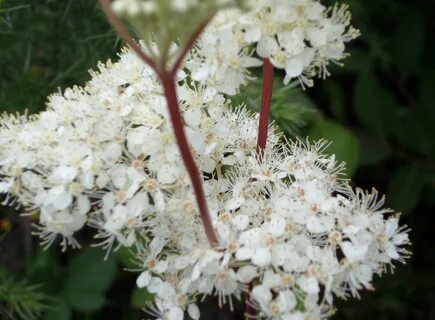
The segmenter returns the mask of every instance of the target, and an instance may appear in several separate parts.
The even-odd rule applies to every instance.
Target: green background
[[[315,138],[325,138],[333,142],[330,150],[347,163],[348,171],[356,185],[367,189],[373,187],[386,194],[388,205],[402,212],[403,222],[412,229],[411,234],[413,256],[405,266],[398,266],[393,274],[375,280],[375,291],[363,293],[361,301],[350,300],[338,303],[338,312],[332,319],[435,319],[435,248],[433,238],[434,231],[435,177],[435,25],[435,1],[349,0],[354,25],[362,31],[362,36],[347,46],[351,54],[343,67],[331,66],[332,78],[316,81],[315,87],[304,92],[284,87],[280,78],[275,83],[272,117],[288,135]],[[95,67],[99,60],[115,59],[121,44],[106,22],[94,0],[0,0],[0,111],[36,113],[43,108],[48,94],[72,85],[83,84],[89,77],[87,70]],[[46,295],[44,304],[49,306],[38,319],[139,319],[145,316],[138,310],[149,297],[146,292],[134,290],[135,274],[122,270],[130,264],[127,252],[119,252],[103,264],[101,251],[94,249],[61,253],[54,248],[43,252],[37,245],[37,240],[29,235],[30,221],[20,218],[10,209],[2,208],[0,218],[11,221],[11,231],[0,233],[0,315],[8,309],[1,290],[7,279],[24,280],[29,284],[41,284],[36,290]],[[260,82],[256,82],[233,99],[237,102],[244,101],[255,110],[258,106]],[[203,305],[203,319],[241,319],[240,315],[212,310],[213,303]],[[86,230],[81,236],[84,244],[91,238]],[[29,301],[37,298],[28,294]]]

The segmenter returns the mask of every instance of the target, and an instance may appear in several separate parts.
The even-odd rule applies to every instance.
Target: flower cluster
[[[155,295],[155,303],[148,312],[162,319],[182,320],[186,311],[193,320],[200,316],[196,302],[206,295],[218,295],[220,304],[231,303],[251,291],[252,303],[261,318],[278,320],[321,319],[332,313],[334,297],[358,296],[358,290],[370,287],[374,275],[381,274],[395,261],[406,259],[407,229],[398,226],[398,216],[383,207],[383,199],[378,199],[376,192],[353,191],[342,173],[343,165],[323,153],[326,143],[289,142],[271,130],[263,157],[258,159],[256,145],[258,117],[239,107],[235,108],[213,87],[193,83],[180,71],[177,88],[191,150],[201,174],[214,227],[221,243],[215,248],[209,247],[198,213],[192,188],[173,135],[162,90],[155,74],[131,52],[125,50],[117,63],[101,64],[86,86],[72,88],[52,96],[45,111],[35,116],[2,116],[0,131],[0,192],[7,193],[6,202],[12,205],[22,205],[29,211],[39,211],[38,233],[47,246],[61,236],[64,249],[68,245],[79,246],[73,235],[87,224],[95,228],[96,241],[108,250],[121,246],[130,247],[143,270],[136,283]]]
[[[193,79],[215,87],[220,91],[230,95],[236,94],[240,86],[249,80],[249,68],[261,65],[262,61],[256,58],[255,53],[261,58],[270,60],[275,68],[285,70],[286,75],[284,81],[285,85],[295,79],[304,87],[313,85],[312,78],[317,75],[323,78],[329,75],[327,68],[330,62],[340,64],[340,60],[346,57],[345,48],[345,43],[359,36],[359,31],[350,25],[350,15],[346,5],[336,5],[330,8],[325,7],[315,0],[284,0],[280,1],[260,0],[251,0],[246,4],[249,10],[244,11],[239,9],[225,10],[220,11],[201,38],[187,65],[191,69]]]

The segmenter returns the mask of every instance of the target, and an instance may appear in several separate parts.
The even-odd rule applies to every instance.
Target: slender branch
[[[271,63],[269,59],[264,59],[263,68],[263,76],[262,97],[259,123],[257,145],[257,153],[260,159],[263,157],[263,153],[267,143],[267,139],[269,124],[271,105],[273,87],[274,71],[274,67]]]
[[[196,41],[207,26],[210,22],[213,19],[214,15],[212,15],[204,21],[195,31],[190,37],[179,56],[178,57],[171,70],[171,74],[174,78],[175,77],[177,72],[181,67],[184,60],[188,54],[189,52],[193,47]]]
[[[111,0],[99,0],[109,22],[114,28],[118,34],[131,48],[142,60],[158,73],[160,73],[155,63],[150,56],[147,55],[143,50],[133,39],[133,37],[125,25],[122,21],[113,11],[111,5]]]
[[[211,245],[215,247],[219,245],[218,239],[213,227],[209,212],[200,174],[197,168],[189,147],[189,145],[185,134],[183,122],[179,107],[179,102],[176,91],[175,79],[171,73],[166,72],[162,74],[161,79],[168,105],[171,120],[179,148],[185,165],[191,180],[198,206],[201,219],[208,239]]]

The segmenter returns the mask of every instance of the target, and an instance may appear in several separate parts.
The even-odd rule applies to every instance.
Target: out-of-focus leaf
[[[432,146],[435,142],[431,139],[431,131],[435,125],[426,123],[424,113],[422,113],[420,109],[398,108],[394,114],[392,114],[392,129],[391,134],[392,138],[411,151],[421,154],[430,154]]]
[[[361,166],[368,166],[375,165],[387,159],[391,154],[391,148],[386,141],[366,136],[360,136],[359,138],[361,151],[360,153],[360,157],[359,161]]]
[[[435,126],[433,125],[435,122],[435,73],[433,67],[432,70],[428,70],[421,75],[421,82],[419,88],[419,98],[421,106],[421,112],[423,116],[421,119],[422,122],[425,126],[425,132],[431,142],[430,150],[431,157],[435,160]]]
[[[343,92],[343,88],[337,82],[329,81],[324,84],[325,92],[329,99],[329,107],[333,115],[336,119],[341,121],[345,119],[345,98]]]
[[[321,139],[325,139],[333,143],[331,145],[327,150],[328,153],[336,155],[337,160],[346,162],[347,175],[351,176],[353,175],[358,166],[359,154],[359,143],[357,138],[353,132],[347,129],[347,128],[336,122],[328,120],[323,120],[314,124],[310,131],[310,138],[316,140]]]
[[[62,282],[62,276],[61,267],[59,262],[54,252],[53,251],[40,249],[33,260],[31,265],[29,267],[28,272],[29,276],[32,281],[37,282],[44,283],[44,290],[49,293],[54,294],[59,290]]]
[[[128,269],[133,269],[138,267],[137,263],[134,262],[134,256],[129,249],[130,248],[122,247],[116,251],[116,255],[120,261],[123,266],[124,267]]]
[[[131,305],[135,308],[140,309],[144,308],[147,304],[151,303],[154,299],[154,295],[149,292],[146,288],[135,288],[132,294],[131,299]]]
[[[404,213],[410,213],[415,209],[419,201],[421,193],[425,184],[425,175],[423,169],[416,165],[405,165],[398,170],[390,181],[388,192],[388,202],[391,207]]]
[[[62,297],[58,297],[57,299],[54,299],[50,306],[50,310],[47,313],[44,318],[46,320],[70,320],[71,318],[72,312],[71,307],[66,299]]]
[[[419,89],[420,102],[422,106],[431,116],[435,118],[435,72],[432,70],[428,70],[421,74],[421,80],[420,84]]]
[[[358,73],[364,73],[370,70],[372,61],[370,57],[366,52],[360,49],[353,47],[351,47],[347,50],[350,56],[345,59],[341,62],[345,65],[337,65],[333,64],[329,69],[333,75],[341,73],[347,74]]]
[[[356,83],[354,95],[354,106],[355,112],[360,123],[369,131],[374,134],[382,136],[388,131],[391,124],[391,115],[394,109],[395,103],[394,99],[388,91],[384,90],[375,76],[371,74],[364,74],[359,77]]]
[[[291,88],[284,85],[282,77],[276,76],[274,80],[273,91],[273,95],[271,105],[271,120],[275,121],[278,126],[286,133],[292,135],[296,135],[307,123],[315,120],[318,116],[314,101],[302,90],[298,88]],[[246,86],[242,87],[239,94],[231,98],[234,105],[245,105],[250,109],[256,112],[260,112],[262,89],[262,82],[258,79],[253,81]]]
[[[77,255],[71,262],[69,266],[64,290],[66,296],[73,307],[81,311],[91,311],[96,310],[103,306],[105,302],[105,292],[109,289],[115,278],[117,267],[116,260],[113,256],[109,256],[107,260],[104,260],[105,253],[99,249],[86,249]]]
[[[420,61],[424,52],[426,31],[425,26],[425,16],[420,12],[414,9],[407,9],[404,17],[397,26],[394,36],[394,53],[397,62],[403,72],[413,73],[417,72],[420,66]]]

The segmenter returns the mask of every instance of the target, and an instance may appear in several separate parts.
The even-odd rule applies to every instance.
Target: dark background
[[[353,24],[362,31],[362,37],[346,46],[351,54],[343,68],[331,66],[332,77],[324,81],[317,80],[315,87],[304,92],[287,89],[277,79],[272,115],[283,130],[291,136],[323,137],[333,142],[331,151],[348,163],[348,171],[356,185],[367,189],[374,187],[387,196],[387,205],[402,212],[403,222],[412,229],[411,234],[413,256],[405,266],[397,266],[393,275],[387,275],[375,281],[375,292],[363,292],[361,301],[351,300],[337,303],[338,311],[334,319],[435,320],[435,253],[433,237],[435,230],[434,206],[435,202],[435,42],[435,1],[379,0],[348,0],[353,16]],[[35,113],[43,109],[47,95],[75,84],[83,84],[89,77],[87,69],[95,68],[98,60],[115,59],[121,43],[106,22],[94,0],[0,0],[0,111]],[[27,290],[14,292],[28,295],[18,301],[33,303],[37,314],[39,297],[37,292],[45,294],[44,304],[50,306],[38,319],[56,320],[77,319],[139,319],[145,315],[138,310],[149,297],[146,293],[134,289],[135,274],[122,270],[130,265],[128,253],[121,251],[102,264],[102,252],[96,248],[62,253],[56,247],[44,252],[37,244],[37,239],[30,236],[31,218],[18,217],[11,209],[3,208],[0,212],[0,319],[20,319],[19,314],[9,314],[8,300],[2,294],[22,285]],[[260,83],[255,83],[233,99],[247,102],[254,110],[258,105]],[[204,319],[242,319],[238,315],[220,314],[206,302],[203,311]],[[85,230],[80,239],[86,244],[90,237]],[[40,283],[37,289],[28,286]]]

